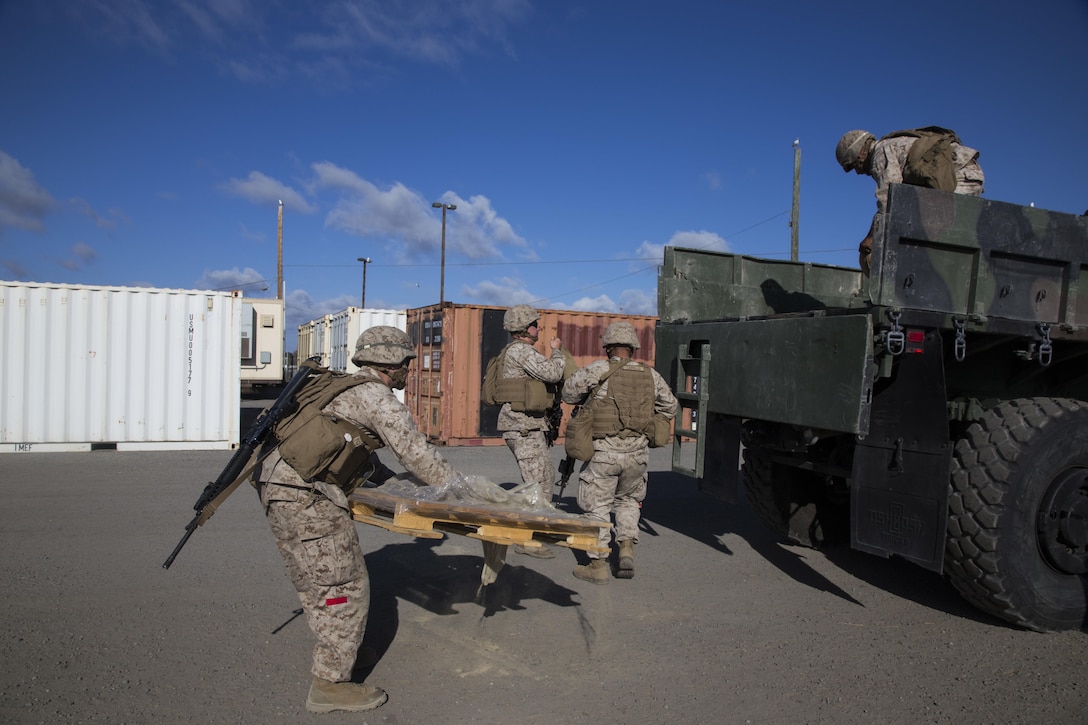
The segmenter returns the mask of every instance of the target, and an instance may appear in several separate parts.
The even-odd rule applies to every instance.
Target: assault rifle
[[[560,348],[565,360],[565,365],[562,379],[553,384],[547,384],[549,391],[553,392],[553,402],[544,414],[549,424],[545,436],[547,444],[550,448],[557,439],[563,416],[562,401],[562,392],[565,381],[577,370],[577,364],[572,355],[564,346]]]
[[[553,401],[550,407],[546,411],[545,416],[548,422],[548,428],[545,434],[546,442],[549,447],[557,440],[563,416],[563,411],[561,405],[561,400],[562,382],[555,384],[555,391]]]
[[[565,488],[573,472],[576,461],[571,456],[567,455],[559,465],[558,470],[561,475],[559,491],[555,496],[555,505],[561,504]]]
[[[185,532],[180,541],[162,566],[167,570],[197,527],[204,524],[214,513],[217,508],[237,487],[251,470],[247,466],[253,455],[263,444],[276,424],[295,403],[295,396],[307,381],[310,376],[318,370],[319,356],[309,358],[303,363],[271,406],[262,411],[242,437],[237,450],[215,481],[208,483],[194,506],[197,513],[185,528]]]

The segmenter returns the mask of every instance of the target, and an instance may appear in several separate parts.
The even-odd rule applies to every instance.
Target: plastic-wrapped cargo
[[[0,281],[0,452],[67,451],[103,448],[157,450],[182,449],[230,449],[239,439],[240,364],[239,351],[241,293],[167,289],[90,286]]]

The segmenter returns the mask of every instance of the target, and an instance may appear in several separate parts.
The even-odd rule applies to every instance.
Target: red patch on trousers
[[[327,607],[328,606],[338,605],[347,603],[348,599],[346,596],[339,596],[341,597],[330,598],[326,599],[325,603]]]

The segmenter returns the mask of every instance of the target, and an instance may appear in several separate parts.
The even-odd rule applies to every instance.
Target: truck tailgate
[[[657,369],[669,382],[676,382],[677,358],[697,349],[700,342],[710,343],[712,364],[707,387],[710,412],[864,435],[868,431],[873,372],[871,364],[873,331],[869,314],[825,315],[821,314],[754,320],[657,325]]]

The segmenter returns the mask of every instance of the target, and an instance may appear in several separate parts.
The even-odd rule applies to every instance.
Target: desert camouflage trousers
[[[591,460],[582,466],[579,476],[580,484],[576,500],[588,518],[605,522],[610,522],[610,512],[615,516],[615,541],[630,540],[637,542],[640,513],[640,503],[646,496],[647,486],[648,449],[644,444],[641,448],[622,453],[596,450]],[[610,529],[601,529],[598,535],[598,546],[608,549],[610,543]],[[590,558],[607,558],[607,554],[591,554]]]
[[[364,635],[369,607],[369,581],[354,522],[348,511],[337,506],[320,493],[298,497],[299,501],[270,501],[266,515],[311,628],[317,639],[312,658],[312,675],[335,682],[349,680],[356,657]]]
[[[531,430],[526,432],[510,431],[503,433],[503,438],[514,455],[519,467],[523,481],[527,483],[531,482],[537,484],[543,503],[550,503],[556,476],[550,456],[544,431]]]

